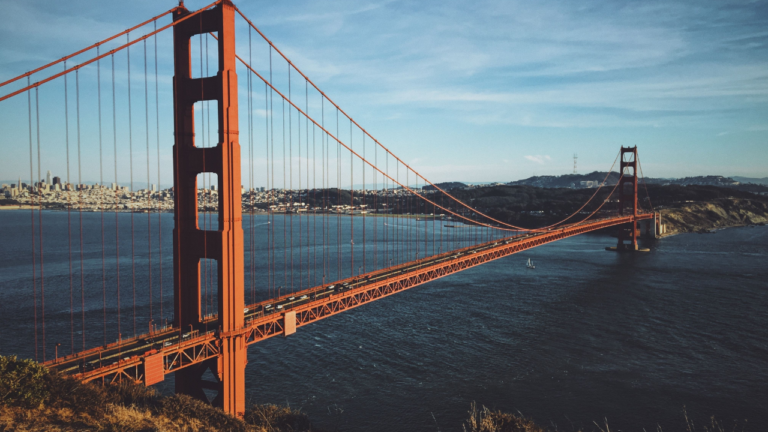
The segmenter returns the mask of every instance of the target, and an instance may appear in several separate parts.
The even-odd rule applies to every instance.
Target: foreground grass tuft
[[[532,420],[499,411],[493,411],[484,406],[480,410],[473,401],[469,414],[469,418],[463,426],[464,432],[547,432],[546,430],[539,427]]]

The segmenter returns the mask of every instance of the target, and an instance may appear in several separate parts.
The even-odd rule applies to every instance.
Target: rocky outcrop
[[[708,202],[687,203],[679,207],[662,209],[662,223],[666,225],[666,235],[689,232],[702,232],[721,228],[768,223],[768,202],[741,198],[715,200]]]

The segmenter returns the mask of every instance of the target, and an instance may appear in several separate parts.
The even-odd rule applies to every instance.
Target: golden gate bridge
[[[175,391],[206,400],[232,414],[241,415],[245,409],[247,346],[277,335],[289,336],[305,325],[451,274],[564,238],[614,226],[618,233],[617,251],[637,251],[638,223],[659,225],[656,212],[638,207],[638,148],[622,147],[608,173],[618,164],[619,178],[606,197],[604,180],[588,200],[556,224],[530,228],[514,225],[474,208],[434,184],[384,146],[332,100],[281,51],[229,0],[220,0],[193,12],[181,5],[93,45],[0,84],[9,91],[0,98],[0,105],[27,104],[10,109],[27,121],[14,124],[29,133],[29,186],[15,185],[30,205],[30,266],[29,291],[34,307],[30,314],[36,359],[52,369],[84,381],[158,383],[168,374],[175,374]],[[172,161],[173,237],[173,322],[163,325],[162,203],[158,192],[151,189],[151,158],[156,156],[158,185],[162,177],[161,116],[158,36],[172,33],[173,59],[172,99],[173,133]],[[46,272],[46,239],[58,236],[68,247],[66,276],[69,290],[69,354],[58,354],[60,343],[46,338],[46,310],[50,315],[51,274]],[[62,83],[67,182],[58,192],[43,181],[41,158],[47,157],[46,142],[60,151],[60,137],[47,139],[40,122],[61,133],[58,120],[48,117],[50,94],[40,104],[40,93]],[[101,224],[84,225],[83,212],[89,210],[83,176],[96,171],[81,159],[86,140],[98,136],[99,174],[96,208]],[[51,192],[61,194],[67,214],[67,236],[47,229],[43,201]],[[130,270],[131,306],[120,303],[127,289],[118,218],[127,209],[130,213]],[[102,279],[87,277],[84,232],[95,232]],[[146,152],[146,194],[134,190],[135,147]],[[132,93],[131,47],[143,54],[143,87]],[[114,184],[104,183],[104,156],[109,146],[112,131]],[[147,271],[147,301],[137,303],[137,255],[139,272]],[[267,238],[257,238],[254,215],[267,215]],[[146,225],[146,251],[135,250],[139,223]],[[87,327],[86,316],[102,315],[102,329]],[[100,298],[102,310],[86,309],[86,296]],[[267,182],[263,195],[255,194],[256,173]],[[235,43],[236,29],[247,29],[247,45]],[[119,170],[130,174],[130,188],[120,188]],[[107,233],[104,222],[113,212],[115,233]],[[261,59],[253,60],[254,40],[262,44]],[[118,86],[127,111],[118,115]],[[444,230],[446,219],[468,228]],[[86,343],[86,331],[97,336],[101,343]],[[249,188],[244,188],[242,170],[247,166]],[[238,70],[245,75],[245,86],[238,82]],[[88,115],[99,127],[86,127]],[[240,157],[243,139],[248,157]],[[127,136],[128,154],[120,153]],[[245,94],[245,110],[237,101]],[[114,249],[114,265],[106,264]],[[156,149],[151,148],[153,126]],[[77,180],[69,177],[76,166]],[[286,67],[277,71],[277,59]]]

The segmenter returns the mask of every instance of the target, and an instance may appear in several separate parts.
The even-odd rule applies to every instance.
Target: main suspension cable
[[[99,60],[116,53],[128,47],[152,36],[174,26],[178,25],[187,20],[220,3],[225,0],[216,0],[216,1],[171,23],[130,42],[116,48],[70,68],[34,83],[16,91],[0,97],[0,102],[46,83],[65,75]],[[115,36],[117,37],[130,32],[127,31]],[[15,77],[14,81],[20,77]]]
[[[54,61],[30,71],[10,79],[4,82],[0,83],[0,87],[4,86],[25,77],[29,78],[32,75],[43,70],[74,57],[95,48],[98,50],[100,46],[123,35],[127,34],[149,23],[154,21],[156,26],[156,21],[164,16],[177,10],[179,7],[175,7],[167,11],[126,30],[80,50]]]
[[[573,214],[564,220],[550,226],[539,228],[526,228],[517,226],[500,221],[485,214],[473,208],[437,186],[416,171],[400,159],[384,146],[364,129],[331,100],[305,75],[256,27],[247,19],[241,11],[235,7],[238,12],[250,25],[254,29],[267,41],[270,46],[270,54],[273,47],[288,63],[295,70],[322,95],[323,99],[326,99],[337,108],[337,117],[340,112],[349,119],[351,123],[358,127],[365,135],[369,136],[372,140],[400,163],[402,163],[405,169],[412,171],[426,183],[433,187],[459,204],[474,213],[475,217],[481,216],[491,221],[508,227],[507,231],[520,230],[534,232],[540,232],[552,227],[560,224],[574,216]],[[240,57],[236,55],[236,58],[243,64],[253,73],[266,82],[266,80]],[[301,113],[306,116],[306,114],[293,104],[289,97],[287,98],[281,93],[277,89],[273,88],[278,94]],[[483,225],[491,228],[502,229],[501,227],[486,224]],[[476,222],[462,216],[458,216],[475,224]],[[414,193],[413,189],[407,188],[412,193]],[[598,189],[602,188],[604,181]],[[266,84],[271,85],[271,81]],[[210,34],[215,38],[217,36]],[[613,170],[610,168],[609,173]],[[433,204],[430,200],[426,200]]]

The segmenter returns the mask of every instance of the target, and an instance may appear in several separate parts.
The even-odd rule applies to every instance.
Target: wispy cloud
[[[551,161],[551,157],[548,155],[527,155],[523,157],[528,160],[542,165],[546,163],[547,162]]]

